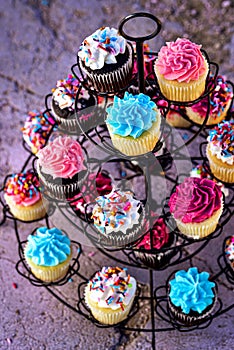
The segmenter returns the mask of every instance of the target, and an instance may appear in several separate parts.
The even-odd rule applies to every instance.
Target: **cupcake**
[[[144,154],[153,150],[160,136],[160,130],[161,118],[160,113],[155,104],[147,95],[141,93],[135,96],[127,92],[125,92],[123,100],[115,96],[114,98],[113,105],[107,108],[107,115],[106,122],[113,145],[117,149],[127,156],[134,156]]]
[[[209,103],[209,116],[206,125],[214,125],[219,123],[225,118],[230,107],[232,102],[233,94],[232,90],[230,86],[226,81],[225,76],[218,76],[216,82],[215,88],[212,92],[209,97],[210,100],[208,102],[208,98],[204,98],[197,103],[189,107],[186,107],[186,112],[189,118],[193,121],[198,124],[202,125],[207,114],[207,108]]]
[[[118,267],[104,267],[92,277],[85,288],[85,301],[95,319],[100,322],[107,325],[114,325],[126,319],[131,309],[136,291],[136,280],[128,274],[126,268],[123,269]]]
[[[55,122],[48,112],[39,112],[35,110],[29,112],[25,122],[24,127],[20,130],[22,130],[23,136],[24,141],[28,144],[31,149],[32,153],[36,154],[40,149],[44,147],[51,133],[55,126]]]
[[[192,168],[192,169],[190,173],[190,177],[202,178],[206,178],[211,179],[215,182],[216,182],[218,186],[220,186],[221,191],[222,191],[226,198],[227,197],[229,196],[229,192],[228,188],[224,186],[221,182],[217,182],[216,179],[212,179],[210,175],[204,168],[202,164],[199,164]]]
[[[4,197],[6,202],[9,207],[10,211],[14,217],[20,220],[25,221],[29,221],[38,220],[45,217],[48,209],[48,204],[46,200],[42,198],[40,191],[40,184],[36,176],[32,170],[28,170],[20,173],[12,174],[8,179],[5,185],[4,190]]]
[[[205,322],[214,309],[215,307],[217,296],[215,283],[210,281],[208,272],[203,272],[199,273],[197,267],[188,268],[188,271],[182,270],[175,273],[175,278],[169,281],[168,294],[169,311],[178,321],[188,326],[191,326]]]
[[[204,178],[205,179],[195,178],[185,178],[184,182],[176,186],[176,190],[171,196],[168,204],[169,204],[170,211],[176,222],[178,229],[186,236],[196,239],[200,239],[205,237],[215,231],[217,225],[223,209],[222,192],[219,186],[214,181]]]
[[[158,97],[157,96],[156,102],[157,106],[162,114],[165,115],[166,113],[166,120],[169,125],[173,127],[184,128],[189,128],[192,124],[182,116],[185,114],[185,107],[183,106],[179,106],[171,104],[169,109],[167,110],[168,103],[166,100],[158,99]]]
[[[59,136],[49,143],[37,153],[38,160],[37,165],[37,169],[39,177],[48,193],[52,197],[61,200],[65,198],[70,198],[78,192],[81,184],[85,179],[87,175],[87,169],[84,163],[84,157],[82,149],[78,142],[67,136]]]
[[[225,250],[226,260],[231,268],[233,273],[234,273],[234,235],[233,235],[229,237],[228,237],[225,242]]]
[[[85,74],[90,84],[99,92],[116,92],[126,87],[129,83],[132,77],[133,61],[133,55],[131,46],[126,41],[118,32],[116,28],[101,27],[83,41],[78,53],[79,64],[82,70]]]
[[[161,92],[166,98],[173,101],[184,102],[192,101],[200,97],[205,90],[206,79],[208,74],[209,68],[207,61],[200,51],[201,45],[198,45],[184,38],[179,38],[174,42],[167,42],[167,45],[161,48],[158,54],[158,58],[155,63],[154,69]]]
[[[92,212],[92,206],[91,204],[99,194],[101,196],[108,194],[112,191],[112,182],[110,177],[107,173],[103,172],[99,172],[98,174],[94,173],[89,174],[87,181],[87,186],[83,185],[81,191],[73,197],[68,199],[69,204],[72,209],[76,214],[79,217],[86,220],[91,218]]]
[[[104,196],[100,196],[96,198],[96,203],[93,208],[92,215],[93,222],[100,236],[100,241],[109,245],[118,246],[123,246],[139,238],[142,233],[142,229],[144,220],[144,212],[140,201],[133,198],[133,194],[128,191],[113,190],[112,192]]]
[[[33,275],[39,279],[45,282],[54,282],[63,278],[67,273],[72,255],[70,240],[64,233],[57,228],[53,228],[49,229],[46,227],[41,227],[36,230],[36,234],[29,235],[27,241],[24,251],[24,255],[27,263],[30,268]]]
[[[170,233],[167,227],[163,218],[158,218],[154,223],[152,227],[144,236],[136,246],[137,250],[134,251],[136,256],[147,266],[155,269],[164,267],[176,253],[176,249],[167,249],[172,248],[175,244],[176,240],[176,236],[172,233]]]
[[[224,121],[216,126],[215,128],[209,131],[208,143],[207,145],[206,152],[210,167],[211,171],[215,177],[224,182],[230,183],[234,183],[234,121],[233,119],[230,121]]]
[[[77,104],[77,108],[80,112],[79,113],[79,117],[85,117],[91,113],[85,109],[95,105],[96,101],[94,96],[89,93],[88,91],[83,88],[80,88],[80,84],[78,80],[70,73],[65,79],[57,81],[56,88],[52,89],[52,103],[51,108],[54,116],[56,120],[62,129],[72,132],[78,131],[78,125],[75,112],[75,101],[76,95],[79,89],[79,95]]]

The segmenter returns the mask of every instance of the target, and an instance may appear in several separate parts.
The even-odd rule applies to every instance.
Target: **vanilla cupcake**
[[[224,182],[230,183],[234,183],[234,121],[233,119],[230,121],[224,121],[216,126],[215,128],[209,131],[208,143],[207,145],[206,152],[210,167],[211,171],[215,177]]]
[[[155,63],[154,69],[162,94],[168,99],[173,101],[186,102],[195,100],[201,96],[205,90],[206,79],[208,74],[209,68],[208,63],[200,51],[201,45],[198,45],[184,38],[179,38],[174,42],[167,42],[167,45],[161,48],[158,54],[158,58]]]
[[[114,325],[126,319],[131,309],[134,299],[137,285],[135,279],[128,274],[126,268],[123,269],[118,267],[103,267],[101,271],[98,271],[88,283],[85,289],[85,301],[95,319],[103,324],[110,325]]]
[[[222,192],[219,186],[213,181],[208,179],[192,178],[186,178],[183,183],[179,184],[176,188],[175,192],[170,196],[169,205],[170,211],[173,216],[180,231],[187,236],[196,239],[200,239],[205,237],[214,232],[216,228],[223,210]]]
[[[66,198],[70,198],[79,191],[80,186],[87,176],[88,172],[84,162],[85,161],[82,149],[78,142],[70,137],[66,136],[63,137],[59,136],[49,143],[37,153],[38,160],[37,165],[37,169],[39,177],[48,193],[52,197],[61,200]]]
[[[113,246],[124,246],[138,239],[142,233],[142,229],[144,221],[144,210],[141,202],[133,198],[133,194],[128,191],[112,190],[112,192],[106,195],[97,197],[96,199],[96,203],[93,208],[92,215],[93,222],[100,236],[100,241],[101,243]]]
[[[219,123],[225,118],[230,107],[232,102],[233,94],[231,87],[226,80],[224,76],[218,76],[216,80],[216,84],[215,89],[211,93],[209,97],[209,102],[207,98],[203,99],[197,103],[189,107],[186,107],[186,113],[190,119],[198,124],[202,125],[207,114],[207,108],[209,104],[209,116],[206,125],[214,125]]]
[[[88,81],[98,92],[116,92],[126,87],[129,83],[132,77],[133,63],[133,54],[131,46],[126,41],[118,32],[116,28],[101,27],[83,41],[78,53],[79,64],[82,70],[85,74]]]
[[[36,230],[36,233],[28,236],[27,242],[24,251],[25,258],[27,263],[31,270],[32,274],[42,281],[47,282],[54,282],[61,279],[65,276],[68,271],[70,262],[72,255],[71,245],[70,240],[64,233],[57,228],[53,228],[49,229],[46,227],[41,227]]]
[[[175,278],[169,281],[168,292],[168,298],[169,310],[173,317],[180,322],[188,326],[196,325],[205,322],[212,312],[214,310],[217,298],[216,285],[215,283],[209,280],[209,272],[203,272],[199,273],[197,267],[192,267],[187,270],[189,271],[181,270],[175,273]]]
[[[11,175],[8,179],[5,185],[4,190],[4,198],[6,202],[9,207],[10,211],[14,217],[23,221],[32,221],[41,219],[45,217],[47,213],[48,207],[48,202],[44,199],[42,197],[40,190],[40,184],[37,177],[32,170],[28,170],[23,172]]]
[[[160,136],[161,115],[154,102],[146,95],[141,93],[138,95],[133,95],[127,92],[125,92],[123,100],[115,96],[114,98],[113,105],[107,108],[107,115],[106,122],[114,147],[124,154],[130,156],[134,156],[144,154],[153,150]]]

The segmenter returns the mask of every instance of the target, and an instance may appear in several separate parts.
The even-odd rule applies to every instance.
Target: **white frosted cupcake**
[[[230,183],[234,183],[234,121],[233,119],[230,121],[224,121],[216,126],[214,129],[210,130],[208,139],[208,143],[206,151],[207,157],[208,158],[211,171],[215,177],[224,182]]]
[[[142,234],[142,230],[144,219],[144,211],[140,201],[133,198],[133,194],[128,191],[125,192],[117,190],[113,190],[112,192],[106,195],[97,197],[95,205],[92,212],[92,218],[94,222],[94,225],[100,234],[100,241],[104,243],[104,244],[122,246],[135,241]]]
[[[133,303],[136,290],[136,280],[125,272],[128,270],[117,267],[103,267],[101,271],[98,271],[88,283],[85,289],[85,301],[95,319],[104,324],[111,325],[117,324],[127,318]]]
[[[116,28],[101,27],[83,41],[78,53],[79,63],[89,82],[98,92],[113,92],[118,91],[127,86],[132,77],[133,63],[133,55],[131,46],[126,41],[118,32]]]

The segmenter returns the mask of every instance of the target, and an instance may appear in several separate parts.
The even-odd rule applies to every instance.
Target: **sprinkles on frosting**
[[[12,175],[8,180],[6,184],[4,189],[7,194],[7,195],[11,196],[20,195],[23,199],[28,198],[32,199],[31,198],[39,193],[40,189],[40,185],[39,181],[32,170],[16,174],[12,174]]]
[[[209,141],[210,141],[215,145],[221,147],[221,155],[224,157],[230,157],[234,156],[234,120],[230,120],[232,121],[224,121],[216,126],[215,127],[214,129],[210,130],[209,135]]]
[[[118,267],[103,267],[101,271],[97,272],[92,280],[90,281],[89,286],[90,291],[100,291],[104,294],[107,289],[111,288],[114,294],[108,296],[105,300],[106,304],[110,305],[114,303],[120,306],[124,312],[124,298],[127,296],[129,288],[133,286],[129,283],[130,279],[129,273],[125,278],[120,276],[121,273],[126,273],[127,269],[126,268],[122,269]]]
[[[229,238],[228,238],[226,242],[225,253],[226,254],[228,259],[233,262],[233,268],[234,266],[234,235],[233,235]]]
[[[49,133],[52,129],[55,123],[53,119],[48,112],[44,113],[36,111],[38,110],[34,110],[29,112],[23,128],[21,128],[25,140],[29,145],[34,147],[38,150],[42,148],[46,143],[47,138]]]

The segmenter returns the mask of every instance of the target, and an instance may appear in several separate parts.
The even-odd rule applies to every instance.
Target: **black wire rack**
[[[122,332],[126,331],[147,332],[152,334],[152,349],[156,349],[156,332],[176,330],[182,332],[201,330],[209,326],[214,319],[234,308],[234,303],[226,307],[221,299],[217,297],[215,308],[210,315],[198,324],[185,325],[180,322],[171,314],[168,301],[168,284],[172,274],[167,279],[166,283],[155,288],[154,275],[157,271],[161,271],[185,262],[192,266],[192,258],[198,254],[214,239],[223,235],[224,228],[233,215],[234,185],[225,183],[230,195],[224,199],[224,209],[218,225],[215,231],[207,237],[197,240],[184,236],[178,229],[169,211],[168,202],[169,196],[162,197],[160,202],[152,196],[152,175],[159,181],[163,179],[170,185],[170,194],[188,173],[175,173],[173,166],[181,160],[190,159],[193,166],[201,163],[211,179],[215,179],[210,170],[208,161],[205,155],[206,141],[202,142],[200,146],[200,157],[190,157],[183,152],[184,148],[192,143],[199,135],[204,141],[207,137],[209,129],[206,125],[209,115],[209,96],[215,87],[215,82],[219,66],[215,63],[210,61],[206,52],[202,51],[209,63],[210,71],[207,79],[205,93],[195,101],[183,102],[170,101],[163,96],[159,88],[156,76],[152,71],[144,80],[144,56],[149,53],[143,51],[143,42],[157,36],[161,28],[161,23],[153,14],[143,13],[136,13],[125,17],[119,24],[119,33],[129,41],[136,43],[136,53],[134,59],[137,59],[138,74],[133,76],[132,81],[123,89],[114,93],[121,97],[125,91],[130,91],[133,84],[138,92],[146,92],[156,102],[161,99],[167,102],[167,106],[161,109],[162,121],[160,138],[153,151],[139,157],[127,157],[113,147],[105,123],[105,107],[113,100],[113,91],[101,93],[93,88],[84,75],[78,61],[70,68],[80,83],[75,102],[75,117],[77,121],[77,130],[70,132],[56,124],[52,114],[50,102],[51,94],[47,95],[45,99],[45,115],[49,115],[48,121],[53,120],[53,128],[48,135],[46,142],[52,137],[55,129],[59,133],[65,133],[76,137],[87,157],[89,164],[89,171],[97,175],[101,173],[109,179],[112,187],[117,185],[125,191],[131,183],[137,182],[140,178],[144,188],[142,198],[139,198],[146,211],[144,228],[141,235],[133,242],[129,242],[123,247],[112,247],[105,244],[100,238],[93,228],[91,214],[93,204],[85,199],[95,197],[89,184],[87,176],[76,198],[57,199],[45,192],[43,194],[50,204],[47,214],[43,220],[46,227],[50,228],[50,219],[55,211],[59,211],[71,226],[75,227],[79,235],[84,235],[100,253],[121,265],[148,271],[149,275],[149,293],[144,296],[139,283],[131,311],[125,320],[114,326],[104,325],[95,320],[85,302],[84,295],[84,289],[88,282],[89,278],[80,272],[80,259],[83,253],[82,244],[77,241],[71,241],[73,254],[71,263],[67,275],[57,282],[45,283],[35,277],[26,263],[24,256],[24,248],[26,241],[21,238],[18,222],[24,222],[16,219],[11,213],[9,208],[4,199],[4,189],[7,181],[11,175],[7,175],[0,191],[0,202],[2,209],[1,226],[7,220],[13,220],[18,246],[19,260],[15,266],[18,273],[36,287],[44,287],[52,295],[69,308],[86,318],[96,326],[100,328],[107,328],[116,327]],[[207,97],[207,114],[202,125],[192,122],[185,113],[183,108],[179,112],[182,117],[192,124],[186,131],[190,136],[181,146],[176,143],[172,127],[166,123],[166,116],[172,105],[182,107],[191,105]],[[162,212],[156,218],[162,217],[170,230],[171,240],[168,245],[159,250],[154,249],[152,245],[152,224],[157,219],[150,220],[151,214],[161,208]],[[124,27],[126,23],[135,18],[149,18],[156,24],[151,34],[144,37],[131,37],[125,31]],[[219,272],[210,278],[216,282],[218,291],[218,281],[220,277],[226,278],[229,284],[234,285],[234,272],[228,261],[225,253],[226,239],[225,237],[221,254],[217,260]],[[78,107],[78,101],[81,88],[87,89],[96,98],[95,113],[91,110],[91,118],[82,118],[83,114]],[[150,307],[151,327],[147,328],[132,326],[132,321],[140,313],[142,301],[147,301]],[[62,287],[74,278],[79,280],[76,295],[76,302],[63,298],[56,287]],[[21,171],[32,168],[36,174],[35,162],[37,158],[31,151],[28,145],[23,140],[23,147],[29,155],[24,164]],[[144,234],[150,234],[151,249],[147,250],[137,247]],[[105,153],[101,160],[91,156],[86,149],[89,144]],[[74,204],[77,199],[83,198],[84,211],[78,211]],[[147,253],[158,257],[157,263],[147,264]],[[195,249],[189,254],[186,248],[195,245]],[[103,98],[101,107],[97,102],[99,97]],[[133,192],[138,195],[138,190],[133,186]],[[157,53],[150,52],[151,56],[157,57]],[[105,169],[104,164],[110,165],[109,170]],[[231,108],[226,119],[230,119]],[[110,166],[115,169],[114,174],[110,170]],[[233,82],[229,83],[233,91]],[[159,321],[156,326],[155,321],[156,317]]]

